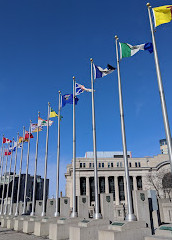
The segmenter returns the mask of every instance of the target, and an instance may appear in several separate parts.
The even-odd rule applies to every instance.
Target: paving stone
[[[0,240],[20,240],[18,239],[23,240],[41,240],[45,239],[44,240],[48,238],[42,237],[38,237],[31,234],[26,234],[21,232],[17,232],[13,230],[9,229],[3,228],[0,227]]]

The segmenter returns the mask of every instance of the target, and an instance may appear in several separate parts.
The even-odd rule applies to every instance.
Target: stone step
[[[146,239],[144,240],[171,240],[172,238],[165,237],[161,236],[149,236],[144,238]]]

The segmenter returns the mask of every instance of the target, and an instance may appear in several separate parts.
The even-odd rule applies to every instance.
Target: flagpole
[[[100,212],[99,202],[98,189],[98,179],[97,162],[97,157],[96,140],[96,131],[95,116],[95,112],[94,95],[94,87],[93,70],[93,60],[92,58],[90,59],[91,63],[91,79],[92,97],[92,119],[93,137],[93,146],[94,164],[94,175],[95,193],[95,210],[94,217],[95,219],[99,219],[103,217],[102,216]]]
[[[72,218],[74,218],[78,216],[76,209],[76,132],[75,115],[75,77],[73,77],[73,209],[71,215]]]
[[[25,184],[24,199],[23,214],[26,214],[26,201],[27,187],[28,175],[29,161],[30,146],[30,139],[31,129],[31,125],[32,121],[30,119],[29,134],[28,146],[27,161],[26,171],[25,180]]]
[[[0,164],[1,172],[1,178],[2,180],[2,175],[3,161],[3,143],[4,135],[3,133],[2,141],[1,154],[1,160]]]
[[[12,207],[13,205],[14,191],[15,178],[16,170],[17,156],[17,152],[18,148],[16,145],[16,149],[15,162],[14,166],[13,179],[12,188],[11,197],[10,208],[9,215],[12,215],[13,210]],[[17,134],[17,143],[18,145],[19,135],[19,131]]]
[[[1,208],[0,215],[3,213],[4,199],[5,186],[6,176],[7,168],[8,158],[9,144],[8,142],[8,147],[6,159],[6,162],[4,174],[3,188],[2,195],[1,204]]]
[[[128,209],[128,213],[125,218],[126,221],[136,221],[136,217],[134,214],[132,206],[132,201],[131,192],[130,181],[128,165],[127,149],[126,140],[125,128],[124,119],[123,103],[122,94],[121,78],[120,73],[120,69],[118,51],[118,38],[119,37],[115,36],[116,42],[116,53],[117,63],[118,79],[119,97],[120,116],[121,120],[121,128],[122,138],[123,150],[123,154],[125,169],[125,176],[127,192]]]
[[[50,104],[48,101],[48,110],[47,125],[47,130],[46,143],[46,147],[45,160],[45,164],[44,177],[44,181],[43,196],[43,205],[42,212],[41,216],[43,217],[47,214],[45,213],[46,203],[46,186],[47,172],[47,168],[48,152],[48,145],[49,129],[49,122],[50,108]]]
[[[19,175],[18,182],[17,197],[16,209],[15,216],[18,216],[19,212],[19,200],[20,188],[21,176],[22,166],[23,152],[23,145],[25,137],[25,127],[23,127],[23,135],[22,144],[21,153],[20,166]]]
[[[36,148],[35,160],[35,164],[34,179],[33,190],[32,205],[32,211],[30,215],[33,216],[35,215],[35,199],[36,185],[36,181],[37,167],[38,153],[38,149],[39,133],[39,127],[37,122],[37,133]],[[38,112],[38,119],[40,116],[40,112]]]
[[[60,155],[60,118],[61,102],[61,93],[59,90],[59,97],[58,112],[58,137],[57,152],[57,169],[56,184],[56,208],[54,216],[56,217],[60,215],[59,204],[59,171]]]
[[[2,141],[2,145],[1,158],[1,180],[2,182],[2,177],[3,167],[4,153],[3,141],[4,135],[3,136]]]
[[[14,143],[14,139],[13,137],[12,145],[11,156],[10,160],[9,175],[7,189],[6,199],[6,203],[4,213],[5,216],[7,213],[7,209],[8,201],[9,189],[10,179],[11,167],[12,163],[13,151]]]
[[[167,143],[168,149],[169,158],[171,167],[171,173],[172,171],[172,144],[170,128],[169,124],[168,115],[167,111],[165,98],[163,86],[160,69],[159,63],[157,50],[155,38],[153,26],[150,9],[151,9],[151,7],[150,3],[147,3],[149,19],[150,21],[150,25],[152,37],[152,39],[154,54],[155,64],[156,68],[157,78],[159,90],[161,105],[163,118],[165,131]]]

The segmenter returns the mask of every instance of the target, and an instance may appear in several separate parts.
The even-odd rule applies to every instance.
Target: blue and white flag
[[[85,91],[88,92],[92,92],[92,90],[87,88],[84,87],[86,86],[76,83],[75,84],[75,94],[78,95],[79,95]]]
[[[10,144],[9,151],[15,151],[17,146],[17,148],[22,148],[22,144],[18,143],[17,145],[17,142],[14,141],[14,143],[13,148]]]
[[[73,94],[64,94],[66,95],[62,95],[61,100],[61,107],[63,107],[68,103],[69,104],[73,104]],[[79,99],[76,97],[75,100],[75,105],[76,105]]]
[[[103,77],[113,72],[116,68],[115,68],[108,64],[107,66],[108,67],[104,69],[99,66],[97,66],[94,64],[93,63],[94,73],[94,79]]]

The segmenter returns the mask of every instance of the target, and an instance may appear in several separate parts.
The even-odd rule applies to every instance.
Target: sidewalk
[[[9,229],[3,228],[0,227],[0,240],[41,240],[45,239],[44,240],[48,238],[38,237],[33,235],[27,234],[21,232],[17,232]]]

